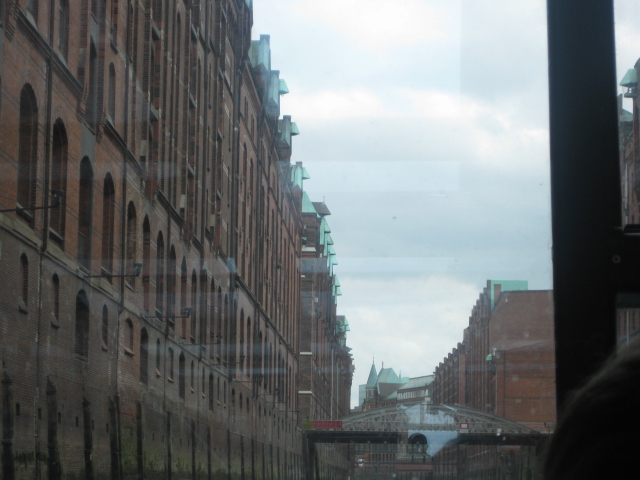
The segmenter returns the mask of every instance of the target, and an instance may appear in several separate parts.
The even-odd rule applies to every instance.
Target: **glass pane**
[[[212,479],[537,478],[541,450],[555,426],[555,376],[550,241],[546,20],[545,1],[473,0],[262,0],[168,1],[12,2],[0,1],[0,211],[0,326],[3,474],[6,478],[203,478]]]
[[[294,140],[294,156],[302,159],[311,178],[303,184],[311,200],[324,201],[332,213],[327,219],[339,261],[335,268],[343,295],[338,299],[337,310],[349,320],[348,346],[352,348],[355,368],[351,393],[352,417],[345,419],[343,428],[357,429],[368,422],[386,430],[385,415],[398,415],[398,425],[412,417],[417,424],[404,430],[402,441],[406,449],[411,438],[429,445],[413,453],[365,444],[356,448],[356,478],[421,478],[431,475],[441,478],[467,474],[523,476],[536,472],[537,460],[533,446],[473,446],[442,449],[441,442],[464,436],[462,426],[482,424],[494,433],[522,426],[548,435],[555,426],[553,311],[551,287],[546,48],[546,15],[544,1],[524,4],[420,1],[391,5],[384,2],[257,2],[255,3],[254,34],[271,32],[272,59],[292,92],[282,99],[283,112],[292,114],[302,134]],[[334,410],[310,412],[311,419],[337,418]],[[433,428],[450,432],[443,437],[419,426],[433,418]],[[445,414],[443,403],[457,412]]]
[[[622,201],[622,221],[626,231],[633,235],[639,232],[637,226],[640,222],[639,206],[640,176],[638,157],[640,132],[638,97],[638,70],[640,66],[638,58],[640,54],[637,47],[637,23],[640,19],[640,7],[634,2],[616,0],[614,3],[616,43],[616,59],[618,86],[621,187]],[[640,302],[637,294],[628,294],[620,299],[617,318],[617,335],[619,344],[626,344],[636,335],[640,326]]]

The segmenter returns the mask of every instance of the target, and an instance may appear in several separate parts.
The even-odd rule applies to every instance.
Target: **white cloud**
[[[385,115],[385,108],[381,99],[375,92],[362,89],[354,89],[350,90],[326,90],[309,94],[297,93],[292,94],[286,98],[286,111],[295,113],[295,119],[312,119],[323,120],[351,118],[380,117]]]
[[[326,180],[323,170],[329,172],[331,183],[323,182],[327,191],[349,190],[356,191],[400,190],[405,191],[445,191],[458,189],[457,176],[436,174],[435,166],[442,165],[457,169],[457,162],[461,163],[460,171],[468,174],[470,164],[485,171],[516,172],[546,176],[548,172],[548,127],[529,123],[529,115],[523,115],[520,107],[506,102],[492,102],[476,99],[463,95],[433,90],[390,89],[384,96],[373,90],[360,89],[356,91],[327,91],[308,95],[292,94],[286,110],[296,112],[295,118],[304,133],[294,141],[296,152],[302,153],[313,178],[319,176]],[[401,170],[396,168],[400,159],[412,162],[416,169]],[[307,152],[308,147],[313,141],[311,134],[322,139],[323,145],[315,145]],[[322,165],[313,166],[308,163],[315,159],[322,160]],[[307,125],[313,125],[313,132],[307,131]],[[331,162],[339,163],[341,168],[335,168]],[[315,181],[311,188],[321,187]],[[326,138],[333,139],[327,145]]]
[[[340,311],[347,316],[352,333],[348,337],[347,341],[358,361],[353,383],[352,404],[357,404],[357,386],[366,382],[373,357],[364,354],[375,355],[377,369],[381,368],[381,362],[406,376],[417,376],[432,373],[435,367],[462,338],[463,329],[468,323],[468,316],[479,293],[478,286],[443,275],[432,276],[395,278],[393,282],[377,277],[341,277],[342,290],[346,293],[340,302]]]
[[[451,13],[451,4],[456,2],[447,2],[448,9],[434,1],[416,0],[404,0],[400,2],[389,0],[307,0],[295,4],[295,11],[307,21],[321,22],[349,37],[363,48],[375,50],[386,49],[444,38],[454,32],[458,33],[455,20]]]
[[[323,192],[380,193],[405,192],[424,192],[441,193],[449,191],[457,191],[459,187],[459,163],[454,161],[402,160],[390,158],[385,161],[373,160],[328,160],[313,168],[311,176],[315,181],[314,186],[322,186]]]
[[[356,366],[353,403],[357,402],[357,385],[365,382],[374,353],[377,361],[411,376],[429,373],[460,340],[472,307],[487,278],[516,278],[534,280],[543,288],[550,283],[546,45],[544,0],[530,2],[435,0],[255,0],[258,33],[271,33],[273,65],[287,81],[292,94],[283,97],[283,114],[291,114],[303,133],[295,138],[293,160],[304,162],[312,178],[304,187],[314,200],[325,199],[333,214],[329,219],[340,263],[337,269],[344,295],[339,299],[338,312],[346,315],[352,325],[347,344],[352,347]],[[633,30],[629,30],[630,54],[624,70],[633,66],[638,43]],[[440,164],[456,170],[438,170]]]

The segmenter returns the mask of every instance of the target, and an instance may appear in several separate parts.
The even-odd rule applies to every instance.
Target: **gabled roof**
[[[389,383],[396,384],[401,383],[399,377],[392,368],[382,368],[378,376],[378,382],[382,384],[383,383]]]
[[[375,364],[372,364],[369,376],[367,381],[366,388],[375,388],[378,382],[378,377],[377,372],[375,366]]]
[[[425,387],[432,383],[434,379],[434,375],[429,375],[425,376],[417,377],[411,379],[398,390],[405,390],[423,387]]]

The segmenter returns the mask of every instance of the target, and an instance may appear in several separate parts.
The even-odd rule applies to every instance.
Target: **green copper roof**
[[[281,79],[279,81],[279,91],[280,95],[283,95],[289,93],[289,90],[285,80]]]
[[[279,141],[285,144],[290,148],[292,144],[291,138],[293,134],[292,131],[292,124],[290,115],[285,115],[280,119],[278,121],[278,129]]]
[[[267,71],[271,70],[270,53],[270,35],[260,35],[260,40],[252,40],[249,52],[249,58],[253,68],[260,68]]]
[[[317,211],[320,216],[332,215],[330,211],[324,202],[313,202],[313,203]]]
[[[332,281],[333,279],[332,293],[334,296],[338,296],[342,295],[342,293],[340,289],[340,283],[337,276],[335,275],[334,274]],[[337,260],[336,262],[333,264],[337,264]]]
[[[491,309],[493,309],[497,298],[494,297],[496,291],[495,286],[500,285],[501,292],[510,291],[524,291],[528,290],[528,281],[524,280],[490,280],[487,282],[488,292],[490,297],[491,303]]]
[[[302,191],[303,187],[303,180],[308,179],[309,177],[308,173],[304,167],[300,164],[290,165],[290,179],[292,186],[298,186]]]
[[[279,116],[280,112],[280,104],[279,81],[279,71],[273,70],[269,72],[268,88],[266,102],[266,106],[269,114],[275,117]]]
[[[366,384],[366,388],[373,388],[377,385],[378,377],[376,369],[375,364],[372,364],[368,379]]]
[[[316,212],[315,208],[308,195],[306,192],[303,192],[302,205],[302,213],[316,213]]]
[[[637,86],[638,82],[638,77],[637,70],[634,68],[630,68],[626,73],[619,85],[625,87],[633,87]]]
[[[292,122],[291,127],[291,135],[293,136],[301,134],[297,126],[296,122]]]
[[[338,333],[345,333],[349,331],[350,331],[349,324],[345,316],[341,315],[337,315],[339,316],[336,316],[336,329]]]

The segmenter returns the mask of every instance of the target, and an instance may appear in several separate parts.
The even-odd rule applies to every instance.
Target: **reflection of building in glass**
[[[0,4],[0,71],[1,75],[0,184],[0,275],[5,281],[0,300],[3,417],[3,474],[10,478],[300,478],[301,466],[300,338],[312,324],[301,324],[303,217],[307,213],[299,166],[291,164],[292,138],[299,132],[295,123],[280,113],[280,97],[289,90],[272,66],[269,36],[251,41],[252,1],[189,2],[182,0],[135,2],[79,2],[30,0]],[[333,306],[319,317],[326,339],[319,354],[320,380],[312,387],[325,410],[339,416],[349,403],[352,363],[345,343],[346,319],[335,315],[335,295],[340,284],[325,270],[317,275],[325,306]],[[325,294],[326,281],[336,289]]]
[[[618,84],[625,90],[618,97],[620,161],[621,190],[622,200],[622,225],[635,225],[634,232],[638,231],[637,226],[640,222],[640,106],[638,98],[638,70],[640,66],[640,60],[638,60],[632,69],[630,68]],[[619,343],[626,343],[640,331],[640,309],[635,300],[636,305],[627,305],[632,308],[618,308],[617,313],[617,335]],[[630,107],[631,111],[624,109]]]
[[[528,291],[525,282],[503,281],[488,281],[473,310],[464,333],[464,340],[436,367],[433,388],[433,403],[469,407],[517,422],[539,432],[548,433],[552,431],[555,421],[555,360],[553,342],[553,307],[551,291]],[[500,447],[470,446],[447,450],[434,458],[436,475],[480,471],[509,471],[528,462],[534,463],[530,447]]]

